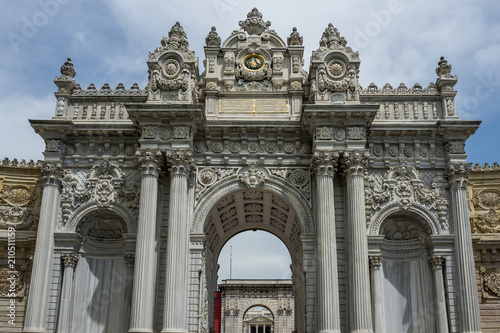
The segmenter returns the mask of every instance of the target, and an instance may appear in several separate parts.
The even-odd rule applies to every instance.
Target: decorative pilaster
[[[61,298],[59,307],[60,311],[58,323],[58,327],[57,332],[64,333],[72,331],[71,326],[71,306],[71,302],[73,286],[74,268],[79,258],[79,256],[75,253],[63,253],[61,257],[64,266],[63,273],[63,277]]]
[[[368,257],[368,250],[364,190],[364,168],[367,162],[368,154],[363,152],[345,152],[342,160],[345,173],[346,187],[346,240],[349,248],[348,255],[347,274],[348,282],[349,332],[365,333],[372,332],[372,319],[370,293],[370,281]]]
[[[340,333],[339,295],[338,282],[336,237],[335,224],[334,193],[334,185],[333,181],[334,175],[338,161],[338,154],[327,152],[319,152],[314,155],[312,163],[316,178],[317,226],[316,234],[317,238],[317,316],[318,320],[317,325],[317,331],[321,333]]]
[[[157,224],[158,181],[161,159],[161,152],[144,151],[139,157],[139,162],[142,169],[142,178],[140,194],[139,213],[136,244],[136,255],[133,286],[131,312],[131,320],[129,332],[137,333],[154,332],[154,312],[156,289],[157,263],[157,254],[156,250],[157,246],[156,228]]]
[[[126,308],[126,312],[124,313],[131,314],[132,296],[134,276],[134,273],[135,255],[133,254],[127,254],[124,256],[124,260],[126,268],[126,287],[125,292]]]
[[[474,260],[466,192],[467,180],[466,178],[470,170],[470,166],[465,164],[450,165],[448,176],[450,187],[453,230],[455,234],[455,249],[456,271],[458,286],[457,290],[458,298],[458,315],[460,322],[460,332],[466,333],[481,332],[479,307],[476,283]]]
[[[190,224],[188,220],[190,208],[188,204],[188,184],[189,174],[193,167],[192,153],[188,151],[169,151],[166,156],[169,164],[171,176],[169,211],[168,234],[166,256],[166,266],[164,307],[162,332],[176,333],[187,332],[188,306],[187,302],[188,298],[188,282],[189,262]]]
[[[385,323],[384,321],[385,317],[383,304],[382,287],[382,280],[383,282],[381,266],[382,262],[382,256],[378,255],[374,255],[369,257],[369,261],[371,269],[372,298],[373,304],[373,309],[374,333],[385,333]]]
[[[448,321],[446,307],[445,293],[442,268],[444,263],[444,257],[436,255],[431,255],[428,259],[433,271],[434,297],[434,304],[435,308],[434,312],[436,315],[436,321],[437,333],[449,333],[448,325]]]
[[[32,279],[29,294],[25,320],[24,332],[42,333],[46,332],[47,309],[48,307],[50,279],[52,275],[54,240],[53,235],[58,215],[60,200],[60,194],[59,190],[62,173],[62,169],[60,164],[53,164],[47,163],[41,168],[44,185],[40,213],[35,251],[33,261],[32,276],[37,278]]]

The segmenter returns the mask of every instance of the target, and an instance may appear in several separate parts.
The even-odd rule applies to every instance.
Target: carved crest
[[[265,175],[255,166],[257,165],[252,165],[244,172],[238,176],[238,179],[242,182],[248,187],[250,188],[254,188],[263,183],[264,183],[265,179]]]

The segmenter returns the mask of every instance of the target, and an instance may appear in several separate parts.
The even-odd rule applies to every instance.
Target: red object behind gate
[[[222,307],[221,300],[221,293],[222,292],[218,291],[214,293],[214,332],[216,333],[220,333],[221,331],[221,305]]]

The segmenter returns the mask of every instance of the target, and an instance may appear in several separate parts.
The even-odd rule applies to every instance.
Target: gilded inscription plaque
[[[219,113],[250,113],[253,117],[260,113],[289,113],[289,100],[285,99],[219,99]]]

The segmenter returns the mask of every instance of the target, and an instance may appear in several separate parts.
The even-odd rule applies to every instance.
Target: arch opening
[[[286,198],[273,192],[260,189],[245,189],[230,193],[216,202],[210,210],[204,224],[206,268],[208,295],[214,295],[218,287],[219,267],[221,254],[232,238],[238,239],[248,232],[269,236],[282,244],[281,255],[289,258],[285,265],[289,265],[288,274],[282,272],[279,278],[273,277],[273,280],[258,279],[248,280],[229,280],[221,281],[220,290],[235,290],[235,284],[239,284],[242,289],[239,293],[246,298],[259,298],[262,294],[256,295],[251,292],[249,286],[253,285],[253,290],[271,290],[273,283],[280,286],[282,293],[273,295],[276,299],[272,313],[280,313],[275,319],[275,325],[281,320],[279,325],[283,326],[283,320],[277,317],[288,315],[288,327],[292,327],[289,332],[305,327],[304,317],[305,311],[305,289],[301,237],[301,222],[294,208]],[[231,294],[225,303],[223,297],[221,313],[222,317],[229,318],[242,309],[242,303],[237,305],[241,297],[237,297]],[[238,316],[238,328],[232,326],[229,330],[222,328],[221,332],[243,332],[243,316]],[[209,324],[213,323],[214,304],[213,300],[209,300]],[[221,326],[227,325],[222,319]],[[251,305],[249,300],[246,305]],[[265,306],[266,302],[260,301]],[[256,246],[260,245],[257,240]]]
[[[78,223],[75,231],[82,236],[82,240],[79,251],[80,258],[75,266],[74,275],[74,289],[72,295],[71,315],[73,319],[70,328],[72,332],[89,332],[114,331],[121,332],[129,329],[129,317],[133,276],[132,271],[125,263],[124,257],[125,253],[125,243],[124,236],[128,231],[127,224],[123,217],[111,210],[101,209],[86,214]],[[108,306],[113,304],[117,306]]]
[[[385,317],[384,321],[385,329],[391,332],[436,332],[435,314],[432,308],[434,297],[432,271],[428,261],[429,251],[426,241],[432,233],[431,227],[417,214],[400,212],[391,215],[382,222],[379,232],[385,237],[380,247],[382,258],[382,302],[385,313],[391,313],[391,317]]]

